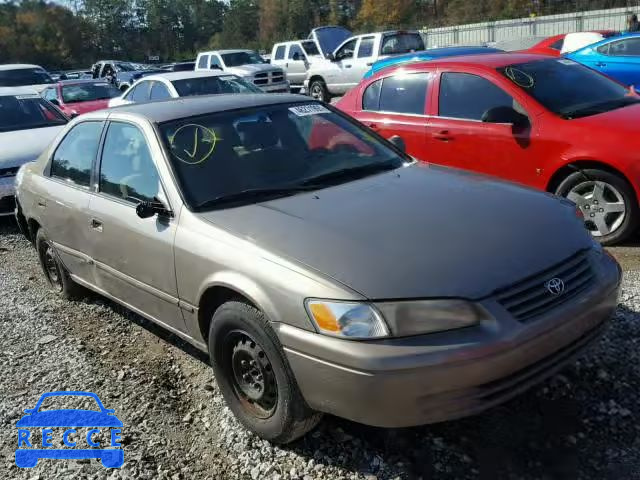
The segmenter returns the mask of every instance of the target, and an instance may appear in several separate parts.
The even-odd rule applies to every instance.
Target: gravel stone
[[[410,429],[379,429],[328,416],[312,434],[284,447],[269,444],[243,429],[225,405],[205,355],[163,329],[104,298],[90,293],[83,299],[71,302],[61,299],[47,288],[33,248],[18,232],[12,220],[0,220],[0,423],[0,479],[124,479],[319,480],[518,479],[640,479],[640,248],[626,247],[612,250],[626,268],[620,306],[603,337],[580,358],[551,379],[507,403],[470,418]],[[42,393],[57,390],[83,390],[95,392],[107,408],[113,408],[124,425],[121,432],[126,461],[120,470],[107,470],[97,461],[41,460],[34,469],[18,469],[14,463],[17,431],[15,425],[27,408],[32,408]]]

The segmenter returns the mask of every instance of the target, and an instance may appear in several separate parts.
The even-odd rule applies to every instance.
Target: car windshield
[[[195,211],[219,208],[225,208],[323,188],[399,167],[411,161],[352,121],[320,104],[307,102],[231,111],[181,119],[159,125],[187,204]]]
[[[316,44],[315,41],[305,41],[301,43],[304,50],[308,56],[314,56],[320,55],[320,53]]]
[[[0,87],[4,87],[23,86],[54,83],[53,79],[50,76],[43,68],[22,68],[21,69],[9,70],[0,70]]]
[[[622,85],[590,69],[568,59],[547,59],[530,62],[510,65],[497,70],[519,87],[525,91],[549,110],[565,118],[570,119],[592,115],[627,106],[639,102],[638,97],[630,95],[629,91]]]
[[[221,54],[224,64],[228,67],[232,67],[244,65],[249,64],[262,64],[266,63],[262,57],[258,54],[254,52],[250,51],[244,51],[240,52]]]
[[[120,95],[121,93],[117,88],[110,84],[106,83],[82,83],[84,84],[68,85],[62,86],[62,96],[64,103],[72,103],[89,101],[110,99]]]
[[[171,81],[180,97],[202,95],[230,93],[263,93],[262,90],[234,75],[222,76],[200,77]]]
[[[19,96],[0,96],[0,132],[4,132],[63,125],[67,123],[66,118],[45,100],[35,95],[28,95]]]

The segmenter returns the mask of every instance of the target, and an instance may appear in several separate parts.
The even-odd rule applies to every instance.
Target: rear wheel
[[[46,279],[53,291],[59,295],[67,299],[78,298],[83,292],[83,288],[72,280],[69,273],[59,259],[55,250],[51,242],[41,228],[37,231],[35,244],[39,259]]]
[[[309,95],[314,99],[328,103],[332,100],[324,81],[320,79],[315,79],[310,82],[309,88]]]
[[[288,443],[305,434],[318,424],[322,415],[310,409],[302,397],[278,340],[263,313],[252,306],[239,301],[230,301],[218,308],[213,316],[209,333],[209,347],[212,365],[219,386],[227,404],[239,421],[247,428],[263,438],[276,443]]]
[[[574,202],[583,213],[586,227],[599,242],[605,245],[611,245],[621,242],[634,232],[638,224],[639,207],[633,189],[625,179],[613,173],[597,169],[586,169],[581,172],[575,172],[562,181],[556,190],[556,194],[566,197]]]

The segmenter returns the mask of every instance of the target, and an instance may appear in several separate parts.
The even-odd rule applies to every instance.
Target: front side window
[[[138,203],[142,201],[153,201],[158,195],[160,188],[159,177],[144,135],[136,126],[126,123],[112,122],[108,128],[104,144],[100,166],[99,183],[99,190],[106,194],[131,203]]]
[[[110,99],[118,96],[122,93],[118,89],[111,84],[107,83],[96,83],[90,82],[73,85],[64,85],[62,88],[62,97],[65,103],[71,103]]]
[[[241,51],[232,53],[222,54],[222,59],[224,63],[227,67],[233,67],[240,66],[248,64],[264,64],[265,62],[261,56],[255,52],[251,51]]]
[[[358,47],[357,58],[364,58],[372,56],[373,52],[374,42],[374,37],[362,37],[360,43]]]
[[[532,97],[550,111],[569,119],[596,114],[638,103],[638,99],[630,94],[622,85],[576,62],[565,59],[545,59],[502,67],[497,70],[517,86]]]
[[[424,50],[425,48],[422,38],[419,33],[397,33],[395,34],[387,35],[383,38],[381,48],[381,55],[391,55],[407,53]]]
[[[222,76],[200,77],[173,81],[172,83],[177,92],[180,97],[201,95],[205,95],[229,93],[264,93],[261,89],[235,75],[226,75]]]
[[[212,55],[211,58],[211,67],[209,68],[213,69],[221,70],[223,69],[223,65],[220,59],[217,55]]]
[[[43,68],[21,68],[21,69],[9,70],[0,70],[0,87],[5,87],[24,86],[44,84],[51,84],[55,82]]]
[[[163,83],[155,81],[157,82],[153,82],[150,93],[150,100],[161,100],[170,99],[171,96],[166,86]]]
[[[0,132],[4,132],[58,126],[66,124],[67,122],[66,118],[49,103],[42,98],[36,95],[12,95],[10,96],[0,96]]]
[[[274,59],[276,60],[280,60],[284,59],[285,55],[286,46],[285,45],[281,45],[277,47]]]
[[[352,180],[402,166],[408,159],[399,155],[383,142],[370,135],[367,130],[343,116],[333,112],[318,102],[281,104],[235,111],[229,111],[172,121],[159,126],[181,189],[190,208],[198,210],[231,206],[230,202],[253,203],[280,196],[292,195],[302,191],[318,189]]]
[[[44,91],[43,96],[46,100],[50,101],[53,100],[57,100],[57,93],[55,88],[48,88]]]
[[[387,77],[383,79],[379,103],[379,110],[387,112],[392,112],[404,114],[416,114],[423,115],[425,112],[425,104],[429,81],[431,75],[428,73],[418,73],[414,74],[403,74]]]
[[[289,49],[289,53],[288,57],[290,60],[297,61],[301,61],[305,59],[304,53],[299,45],[295,44],[292,44]]]
[[[208,68],[208,62],[209,56],[207,55],[201,55],[198,60],[198,68],[204,69]]]
[[[341,60],[353,58],[355,47],[356,47],[357,39],[352,39],[341,47],[337,52],[335,56],[336,60]]]
[[[638,37],[615,41],[608,44],[609,48],[605,54],[612,56],[640,56],[640,38]]]
[[[52,158],[50,176],[84,187],[89,187],[92,166],[97,154],[101,134],[103,127],[103,122],[84,122],[78,124],[69,131],[57,148]]]
[[[511,96],[506,93],[502,89],[486,79],[477,75],[463,73],[447,72],[442,74],[440,82],[439,103],[439,116],[453,118],[477,120],[482,120],[484,113],[493,108],[504,106],[514,108],[514,101]]]

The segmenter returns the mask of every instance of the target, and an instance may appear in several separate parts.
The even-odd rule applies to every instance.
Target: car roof
[[[610,43],[616,41],[628,38],[640,37],[640,32],[631,32],[623,34],[605,37],[598,41],[582,47],[581,48],[569,53],[569,55],[585,50],[589,48],[596,48],[604,44]]]
[[[500,52],[496,53],[489,53],[481,55],[465,55],[439,58],[435,60],[414,62],[409,64],[402,64],[389,68],[400,68],[404,67],[408,68],[417,69],[424,67],[432,68],[437,65],[463,65],[467,64],[484,66],[493,69],[509,65],[539,60],[549,60],[555,58],[546,55],[523,53],[517,53]]]
[[[208,77],[229,76],[233,74],[219,70],[214,70],[212,71],[208,70],[206,71],[186,71],[174,72],[158,73],[144,76],[139,80],[143,81],[163,79],[169,81],[184,80],[194,78]]]
[[[112,114],[131,114],[155,123],[161,123],[173,120],[232,110],[290,103],[313,102],[311,98],[302,95],[284,94],[257,94],[224,94],[188,97],[184,97],[154,102],[124,105],[105,110],[101,110],[83,115],[83,118],[105,118]]]
[[[251,52],[254,50],[246,49],[228,49],[224,50],[216,50],[201,52],[200,55],[209,54],[228,54],[246,52]]]
[[[4,65],[0,65],[0,71],[10,70],[25,69],[31,69],[36,68],[41,69],[42,67],[38,65],[32,64],[2,64]]]
[[[17,86],[15,87],[0,87],[0,96],[5,96],[26,95],[31,95],[40,96],[37,90],[30,86]]]

